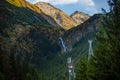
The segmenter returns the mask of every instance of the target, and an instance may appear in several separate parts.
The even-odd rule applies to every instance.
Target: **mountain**
[[[76,11],[72,14],[71,15],[70,17],[77,22],[78,25],[80,25],[80,24],[85,22],[86,20],[90,18],[90,16],[89,15],[82,12]]]
[[[66,31],[64,37],[67,44],[67,45],[70,49],[76,45],[80,45],[81,44],[77,44],[80,43],[83,38],[87,37],[87,39],[91,39],[95,37],[95,35],[97,32],[99,27],[97,26],[100,26],[103,16],[106,16],[102,14],[95,14],[92,16],[87,20],[83,23],[74,28],[70,29],[71,30]]]
[[[66,31],[65,32],[63,36],[62,36],[64,44],[63,47],[67,47],[67,49],[66,49],[67,51],[63,51],[52,59],[50,60],[50,64],[49,64],[47,69],[48,73],[47,75],[50,76],[50,72],[56,79],[54,80],[67,80],[69,79],[65,77],[66,75],[67,77],[68,73],[67,61],[66,61],[68,57],[71,57],[75,67],[76,70],[79,66],[76,65],[78,65],[82,55],[85,55],[87,58],[88,54],[88,51],[89,47],[88,40],[93,40],[93,48],[95,48],[95,38],[96,34],[98,31],[98,29],[101,23],[102,19],[104,15],[102,14],[96,14],[90,17],[90,18],[80,25],[79,25],[76,27],[70,29]],[[54,66],[54,71],[53,68],[53,64]]]
[[[18,9],[16,12],[15,9],[11,10],[12,9],[8,9],[8,11],[12,11],[11,12],[14,16],[15,19],[16,17],[19,18],[19,17],[15,15],[19,15],[17,14],[22,15],[25,14],[23,15],[28,17],[25,19],[25,16],[24,19],[22,17],[21,20],[24,20],[29,24],[33,23],[34,21],[35,20],[40,23],[43,24],[41,23],[45,24],[43,23],[54,26],[59,26],[52,17],[49,16],[43,13],[39,8],[34,5],[30,3],[25,1],[26,0],[20,0],[22,1],[18,0],[8,0],[6,1],[13,5],[17,7],[19,7],[19,10],[21,6],[21,8],[26,8],[22,11],[24,12],[25,10],[30,12],[30,13],[22,13],[20,10],[19,12],[18,14]],[[26,19],[29,19],[27,18],[32,19],[31,20],[31,21],[27,20]],[[2,4],[1,4],[1,6],[6,6]],[[35,15],[32,16],[32,15],[33,13]],[[30,21],[28,22],[26,21]],[[31,12],[31,15],[30,14]],[[33,17],[31,18],[33,19],[30,18]]]
[[[70,29],[78,25],[77,24],[71,17],[70,17],[65,13],[59,9],[58,9],[52,5],[48,3],[44,2],[39,2],[35,4],[37,6],[47,15],[51,16],[56,22],[58,24],[63,28],[66,30]]]
[[[24,0],[3,0],[1,1],[0,2],[0,14],[1,12],[0,19],[0,48],[8,54],[5,54],[9,57],[10,54],[13,54],[17,59],[20,55],[22,56],[22,60],[28,61],[30,63],[40,67],[43,65],[44,60],[48,60],[49,59],[56,54],[61,51],[61,48],[59,42],[59,36],[63,29],[56,27],[50,24],[47,19],[49,18],[53,19],[50,16],[46,15],[37,7]],[[37,65],[38,64],[40,65]]]

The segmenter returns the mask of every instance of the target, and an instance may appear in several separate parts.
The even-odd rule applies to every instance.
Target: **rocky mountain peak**
[[[79,11],[75,11],[75,12],[71,14],[71,18],[76,21],[78,25],[84,22],[90,18],[90,16],[89,15]]]
[[[42,11],[43,12],[47,15],[51,16],[60,26],[66,30],[71,29],[73,27],[77,26],[76,20],[75,22],[70,16],[69,16],[65,13],[59,9],[55,7],[49,3],[43,2],[39,2],[35,4],[35,5],[39,7]]]

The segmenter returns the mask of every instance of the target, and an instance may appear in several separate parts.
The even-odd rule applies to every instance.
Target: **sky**
[[[69,15],[70,15],[76,11],[78,11],[83,12],[92,16],[94,14],[98,13],[102,13],[101,8],[106,9],[104,10],[109,11],[109,7],[107,3],[108,0],[26,0],[30,2],[30,3],[34,3],[33,4],[37,2],[47,2],[51,4],[60,9]]]

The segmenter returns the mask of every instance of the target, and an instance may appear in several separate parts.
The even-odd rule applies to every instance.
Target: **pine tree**
[[[97,35],[97,48],[94,53],[93,59],[91,65],[95,66],[94,67],[93,72],[94,70],[94,77],[91,78],[94,80],[120,80],[120,53],[119,55],[120,49],[120,30],[119,32],[120,28],[120,0],[109,0],[108,3],[110,7],[110,13],[106,14],[106,15],[103,21],[101,26],[100,27],[99,33]]]
[[[77,70],[76,76],[76,80],[88,80],[87,77],[87,69],[88,71],[87,66],[87,58],[84,56],[82,56],[80,60],[79,66]]]

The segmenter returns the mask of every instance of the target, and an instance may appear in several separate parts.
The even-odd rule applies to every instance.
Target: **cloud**
[[[78,6],[81,10],[82,7],[82,11],[83,10],[91,15],[95,14],[93,13],[98,13],[98,9],[97,11],[95,3],[93,0],[79,0],[78,5]]]
[[[87,6],[95,6],[95,4],[93,0],[79,0],[79,3],[84,5]]]
[[[32,2],[32,3],[36,3],[36,2],[46,2],[56,6],[60,6],[61,5],[67,6],[68,5],[68,8],[71,5],[72,6],[72,5],[76,5],[75,7],[77,6],[77,9],[76,10],[79,8],[80,10],[82,9],[83,11],[90,13],[91,16],[92,14],[97,13],[99,11],[96,9],[96,6],[94,0],[26,0]],[[80,9],[80,8],[82,8]],[[73,6],[74,7],[74,6]],[[84,9],[84,10],[83,9]]]
[[[33,4],[34,3],[39,2],[46,2],[50,3],[54,5],[60,5],[73,4],[78,3],[90,6],[94,6],[95,5],[93,1],[94,0],[34,0]],[[27,0],[29,1],[31,0]]]
[[[90,15],[97,14],[95,13],[99,13],[99,12],[95,7],[86,7],[85,10],[89,12]]]

